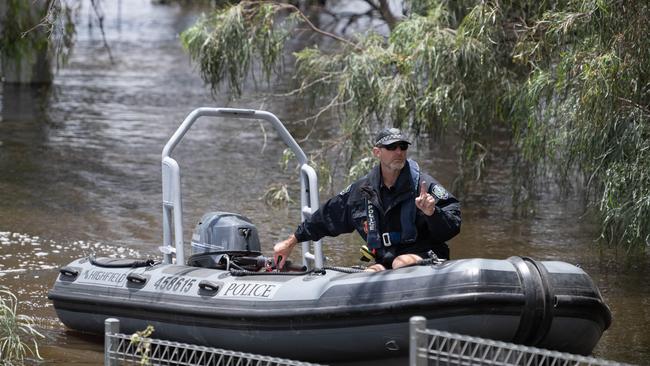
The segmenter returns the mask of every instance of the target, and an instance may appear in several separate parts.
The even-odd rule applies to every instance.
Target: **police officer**
[[[372,152],[379,162],[367,175],[352,184],[339,194],[331,198],[307,220],[300,224],[294,234],[274,246],[274,257],[280,268],[297,243],[310,240],[316,241],[325,236],[333,237],[356,230],[366,242],[368,249],[375,255],[375,264],[369,267],[369,271],[379,271],[389,268],[398,268],[413,264],[433,253],[439,258],[449,259],[449,249],[446,241],[459,234],[461,222],[460,205],[457,199],[448,192],[432,177],[420,171],[418,164],[406,156],[410,143],[398,128],[389,128],[381,131],[376,137]]]

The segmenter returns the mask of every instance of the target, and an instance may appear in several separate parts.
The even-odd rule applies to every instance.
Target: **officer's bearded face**
[[[388,167],[393,170],[401,170],[405,165],[405,161],[403,160],[397,161],[399,160],[394,160],[390,162],[389,161]]]
[[[394,150],[388,150],[384,148],[375,147],[373,150],[373,154],[378,157],[383,168],[400,171],[405,165],[406,157],[406,151],[398,148]]]

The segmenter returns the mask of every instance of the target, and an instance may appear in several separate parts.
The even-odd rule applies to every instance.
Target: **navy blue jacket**
[[[389,207],[383,206],[379,194],[382,183],[379,166],[378,164],[365,176],[352,184],[342,192],[331,198],[308,219],[299,225],[295,233],[298,242],[310,240],[318,240],[326,236],[332,237],[355,230],[366,240],[367,220],[367,199],[377,208],[380,232],[388,232],[395,228],[395,221],[399,221],[399,211],[406,200],[414,200],[419,194],[419,188],[415,189],[411,180],[408,165],[403,168],[393,189],[394,199]],[[460,204],[454,196],[446,192],[438,182],[429,175],[420,172],[420,180],[427,182],[428,192],[433,194],[437,201],[434,214],[429,217],[416,208],[415,226],[417,231],[415,244],[390,246],[395,255],[411,253],[426,257],[426,253],[431,250],[441,258],[449,258],[449,249],[446,242],[459,233],[461,222]],[[388,216],[389,220],[384,219]]]

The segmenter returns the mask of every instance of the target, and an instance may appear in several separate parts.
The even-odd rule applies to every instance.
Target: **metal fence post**
[[[421,316],[414,316],[410,318],[410,339],[409,350],[410,354],[409,361],[409,366],[426,366],[428,362],[427,361],[426,352],[422,358],[420,351],[419,353],[420,348],[426,348],[427,340],[427,335],[422,333],[426,330],[426,318]]]
[[[118,366],[118,360],[111,357],[111,353],[116,350],[118,341],[113,337],[108,336],[108,334],[112,334],[119,333],[119,320],[114,318],[107,318],[105,321],[105,331],[104,360],[104,366]]]

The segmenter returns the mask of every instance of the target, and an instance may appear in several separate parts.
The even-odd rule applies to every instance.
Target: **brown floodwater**
[[[0,285],[9,287],[21,300],[20,312],[33,316],[47,337],[39,343],[47,364],[95,365],[103,363],[103,339],[69,331],[58,321],[46,293],[57,275],[57,268],[81,256],[92,254],[117,257],[156,257],[162,240],[160,154],[166,141],[188,113],[199,106],[226,106],[269,110],[288,122],[297,121],[314,111],[300,98],[262,98],[263,86],[248,85],[243,99],[231,102],[225,92],[212,96],[179,44],[178,34],[195,20],[202,9],[155,5],[148,0],[137,0],[105,3],[106,31],[114,62],[109,62],[97,28],[87,26],[88,8],[82,8],[77,43],[68,66],[60,70],[50,88],[2,86],[0,130]],[[512,157],[505,139],[490,155],[490,164],[480,182],[473,183],[470,192],[459,196],[463,205],[463,232],[451,242],[453,258],[481,257],[501,259],[521,254],[542,260],[559,260],[581,265],[596,281],[613,313],[613,325],[604,334],[594,353],[597,357],[638,364],[650,364],[650,254],[645,250],[606,249],[593,244],[600,230],[578,197],[562,198],[552,184],[539,192],[540,200],[526,213],[512,208]],[[296,199],[297,172],[291,168],[283,170],[278,163],[284,148],[275,134],[253,122],[224,123],[220,120],[201,119],[175,152],[183,173],[185,239],[203,213],[212,210],[242,212],[257,225],[265,254],[269,255],[273,244],[293,231],[299,219],[298,207],[270,208],[260,198],[267,187],[278,182],[288,184]],[[452,137],[439,144],[419,143],[410,153],[434,176],[449,187],[458,175]],[[359,239],[354,235],[324,240],[326,254],[333,264],[357,264]],[[332,136],[327,117],[314,126],[290,122],[289,129],[298,139],[312,133],[304,146],[308,151],[318,146],[317,141]],[[338,178],[330,189],[336,193],[346,184]],[[278,77],[277,83],[287,82],[291,77]]]

